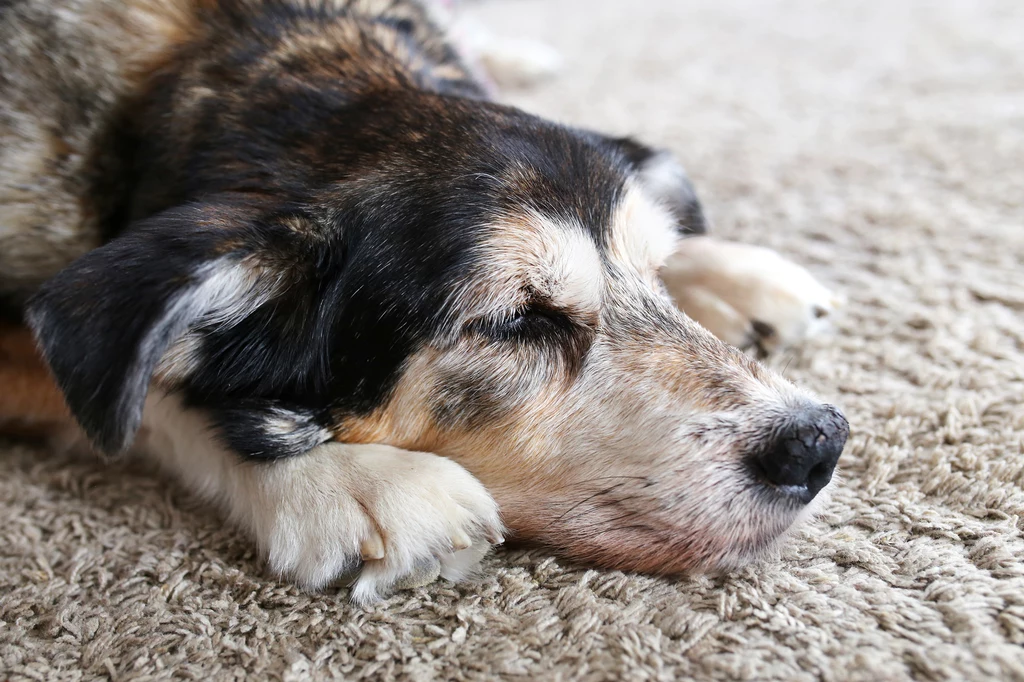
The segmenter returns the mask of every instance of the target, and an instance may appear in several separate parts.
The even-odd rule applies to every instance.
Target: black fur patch
[[[253,459],[270,460],[300,455],[329,439],[330,434],[322,425],[328,422],[328,416],[293,407],[277,401],[250,401],[242,400],[233,406],[210,411],[209,415],[225,444],[239,454]]]

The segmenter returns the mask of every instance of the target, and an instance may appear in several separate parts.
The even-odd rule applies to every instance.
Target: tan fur
[[[465,322],[477,317],[500,315],[529,303],[530,296],[541,297],[557,307],[571,310],[574,314],[592,317],[599,311],[601,303],[602,268],[597,248],[582,226],[565,224],[537,213],[529,213],[522,216],[509,216],[501,220],[492,232],[493,236],[480,249],[482,256],[476,270],[468,277],[455,305]]]
[[[43,434],[57,424],[69,424],[72,420],[60,392],[38,352],[30,332],[24,327],[0,324],[0,392],[0,428],[7,433],[13,432]]]

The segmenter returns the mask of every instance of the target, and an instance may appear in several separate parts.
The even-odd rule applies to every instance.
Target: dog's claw
[[[383,541],[378,533],[374,532],[371,536],[363,540],[360,545],[360,551],[361,557],[364,561],[379,560],[384,558],[385,553]]]
[[[452,535],[451,539],[451,543],[453,551],[460,551],[468,548],[472,546],[472,541],[468,535],[461,529],[457,529]]]

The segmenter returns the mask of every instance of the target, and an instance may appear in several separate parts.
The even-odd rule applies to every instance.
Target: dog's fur
[[[549,543],[565,554],[606,566],[662,572],[739,565],[773,542],[811,507],[764,481],[752,463],[815,399],[706,331],[672,305],[658,272],[705,224],[687,176],[672,158],[638,143],[561,126],[488,101],[472,70],[423,8],[411,0],[5,0],[0,7],[0,294],[9,322],[0,351],[0,377],[21,377],[17,395],[0,401],[0,418],[21,426],[67,419],[20,322],[28,322],[74,417],[98,450],[113,456],[134,447],[154,456],[195,490],[218,501],[259,542],[273,569],[313,588],[358,570],[354,598],[369,601],[393,587],[469,571],[508,525],[518,538]],[[747,312],[735,333],[772,335]],[[829,409],[830,426],[845,440],[845,420]]]

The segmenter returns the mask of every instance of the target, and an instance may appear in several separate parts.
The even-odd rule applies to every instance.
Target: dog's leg
[[[680,247],[662,270],[662,279],[678,306],[724,341],[741,348],[754,348],[763,355],[791,346],[824,330],[841,299],[821,284],[804,268],[765,248],[704,237],[691,237],[681,241]]]
[[[25,327],[13,325],[0,325],[0,431],[22,435],[45,435],[56,427],[71,426],[72,419],[67,409],[62,395],[38,352],[30,331]]]
[[[310,589],[321,588],[337,578],[358,573],[351,592],[354,602],[372,603],[392,589],[425,584],[440,576],[455,580],[472,572],[492,545],[501,541],[502,527],[495,502],[479,481],[455,462],[438,456],[380,445],[326,443],[305,454],[279,460],[248,462],[217,443],[201,413],[184,409],[176,397],[155,391],[147,400],[140,446],[200,494],[224,504],[232,520],[254,536],[274,572]]]

